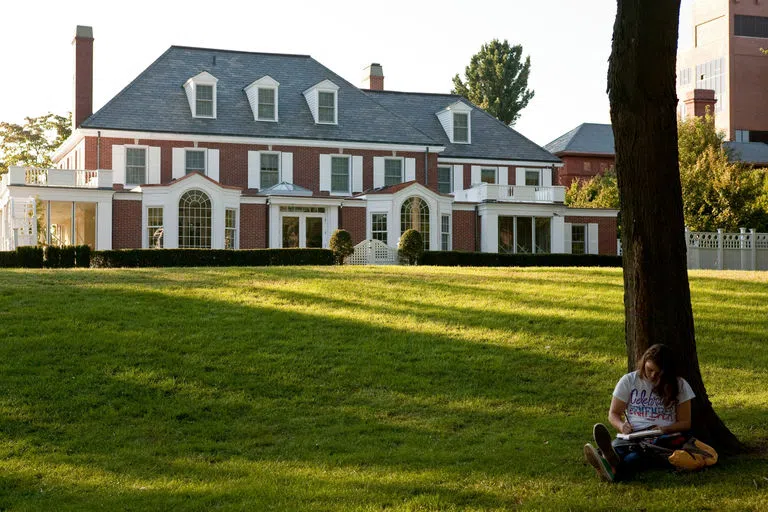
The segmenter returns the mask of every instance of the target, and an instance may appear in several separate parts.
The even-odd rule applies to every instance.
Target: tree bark
[[[696,394],[693,404],[693,435],[724,453],[738,451],[742,446],[715,413],[710,402],[699,370],[688,279],[681,188],[678,160],[676,104],[676,58],[680,1],[617,0],[617,10],[608,75],[608,89],[616,153],[616,168],[622,218],[622,233],[626,343],[629,371],[634,370],[638,359],[651,344],[662,343],[674,348],[680,358],[681,375],[688,381]]]

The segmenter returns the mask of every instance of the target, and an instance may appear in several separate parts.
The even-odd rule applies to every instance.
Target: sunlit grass
[[[621,272],[615,269],[495,269],[403,267],[319,267],[293,268],[0,271],[0,510],[597,510],[759,510],[768,508],[768,458],[764,451],[768,402],[768,273],[700,272],[691,275],[699,357],[711,400],[731,429],[755,451],[696,474],[652,473],[616,487],[599,483],[580,455],[594,422],[604,419],[613,386],[625,369]]]

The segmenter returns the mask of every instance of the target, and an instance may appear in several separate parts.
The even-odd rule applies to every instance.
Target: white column
[[[269,248],[279,248],[282,246],[281,241],[281,227],[280,210],[278,205],[272,205],[269,206]]]
[[[724,266],[723,257],[724,257],[723,238],[723,229],[718,227],[717,232],[717,270],[723,270]]]
[[[107,200],[99,201],[97,204],[97,235],[96,250],[112,250],[112,199],[111,197]]]
[[[751,242],[750,249],[750,270],[757,270],[757,242],[756,231],[753,227],[750,231],[750,238]]]
[[[327,213],[324,220],[325,228],[323,232],[323,248],[329,248],[329,243],[330,237],[335,230],[338,229],[339,207],[335,206],[327,207]]]

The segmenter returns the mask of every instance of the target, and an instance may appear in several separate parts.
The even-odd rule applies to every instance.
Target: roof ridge
[[[391,94],[407,94],[412,95],[435,96],[440,96],[460,98],[464,98],[462,95],[449,93],[441,93],[419,92],[384,90],[361,89],[361,91],[367,93],[382,94],[380,93]]]
[[[260,52],[240,50],[221,49],[217,48],[200,47],[180,45],[173,45],[168,49],[183,49],[187,50],[210,51],[241,54],[258,55],[264,55],[286,57],[311,58],[311,55],[305,54],[276,53],[270,52]]]

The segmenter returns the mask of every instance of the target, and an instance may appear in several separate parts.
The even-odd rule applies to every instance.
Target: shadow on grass
[[[141,280],[126,273],[103,273],[93,282],[104,287],[84,288],[79,279],[43,279],[46,285],[35,288],[36,299],[8,309],[9,340],[0,348],[0,428],[9,442],[0,445],[0,458],[18,469],[6,470],[0,485],[16,502],[51,507],[52,502],[125,509],[170,508],[192,503],[199,509],[281,503],[320,510],[413,502],[437,508],[463,507],[513,508],[521,502],[515,491],[494,491],[476,482],[511,479],[554,481],[583,472],[580,464],[573,466],[591,423],[605,414],[606,394],[615,382],[615,369],[597,359],[576,359],[529,348],[464,340],[460,335],[418,331],[325,315],[313,309],[314,294],[277,289],[264,292],[300,308],[285,309],[221,300],[213,294],[191,297],[164,293],[175,282],[155,283],[164,273],[148,272]],[[521,313],[487,314],[462,304],[445,310],[413,299],[390,305],[389,310],[417,321],[523,331],[536,339],[553,334],[538,315]],[[617,330],[614,320],[575,320],[573,331],[603,333]],[[336,310],[357,309],[374,316],[378,310],[351,300],[326,299],[323,306]],[[221,287],[219,273],[181,279],[179,286]],[[588,351],[615,355],[603,342],[591,343]],[[56,488],[48,494],[37,492],[42,480]],[[258,275],[284,276],[275,270]],[[241,281],[255,274],[237,273]]]

